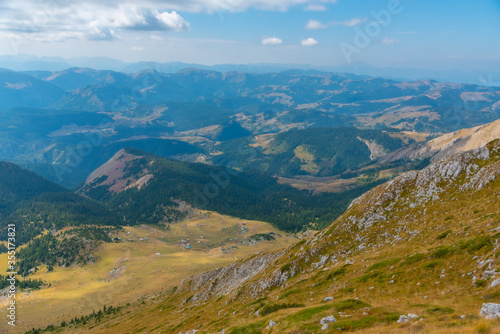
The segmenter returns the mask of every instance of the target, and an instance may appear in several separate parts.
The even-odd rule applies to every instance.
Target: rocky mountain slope
[[[500,137],[500,119],[493,122],[475,127],[456,131],[438,137],[427,142],[417,143],[391,153],[379,160],[380,163],[386,163],[401,160],[411,160],[431,158],[435,161],[450,155],[484,146],[489,142]]]
[[[357,198],[345,213],[329,227],[310,238],[279,252],[258,254],[227,267],[186,279],[177,291],[151,299],[149,305],[130,306],[133,317],[114,319],[108,318],[91,329],[95,332],[104,332],[112,326],[113,330],[139,328],[143,331],[177,333],[181,332],[274,333],[332,333],[357,330],[390,333],[429,331],[472,333],[479,328],[497,327],[498,323],[481,323],[480,316],[496,317],[496,306],[500,301],[499,249],[500,225],[500,139],[481,147],[456,154],[435,162],[420,171],[407,172]]]

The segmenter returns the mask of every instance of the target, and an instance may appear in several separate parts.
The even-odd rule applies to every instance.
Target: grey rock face
[[[189,301],[194,302],[206,301],[212,296],[229,295],[253,277],[268,268],[275,259],[283,255],[283,251],[280,252],[260,255],[250,260],[232,264],[232,265],[188,278],[183,281],[179,289],[192,291],[197,293]],[[257,296],[258,293],[266,289],[270,283],[265,281],[260,281],[258,286],[252,286],[250,289],[253,295]],[[285,278],[281,277],[278,279],[288,279],[288,277]]]
[[[403,323],[408,322],[410,321],[410,317],[409,317],[405,315],[400,315],[399,319],[398,319],[397,323]]]
[[[498,279],[494,280],[491,284],[490,287],[495,287],[499,285],[500,285],[500,279]]]
[[[328,316],[326,317],[325,317],[320,320],[320,324],[322,325],[330,323],[334,323],[336,322],[336,318],[335,320],[334,316]]]
[[[480,315],[481,317],[485,317],[487,319],[495,319],[500,318],[500,304],[490,303],[484,303],[480,311]]]
[[[491,276],[496,274],[496,271],[492,270],[486,270],[488,271],[484,271],[482,275],[484,277],[482,278],[487,278]]]

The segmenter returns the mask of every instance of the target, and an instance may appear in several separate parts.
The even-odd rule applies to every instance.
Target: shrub
[[[341,312],[347,310],[356,310],[367,307],[371,307],[371,305],[365,302],[361,301],[357,299],[349,299],[335,303],[334,307],[337,312]]]
[[[406,258],[403,262],[402,265],[410,265],[418,262],[424,259],[425,259],[425,255],[422,253],[416,253],[418,254],[411,255]]]
[[[448,230],[439,235],[437,237],[438,240],[446,238],[448,235],[452,233],[452,231],[450,230]]]
[[[380,271],[373,271],[375,272],[368,273],[361,276],[357,279],[361,282],[366,282],[370,279],[374,278],[382,274],[382,272]]]
[[[432,307],[434,308],[427,309],[426,312],[433,314],[450,314],[455,312],[452,308],[446,307]]]
[[[368,272],[369,271],[376,269],[379,269],[384,267],[389,266],[396,264],[400,262],[400,259],[398,258],[394,258],[396,259],[388,259],[374,264],[368,268]]]
[[[428,263],[423,266],[425,268],[431,269],[434,268],[442,263],[442,261],[437,260],[433,260],[435,261],[432,261]]]
[[[258,334],[262,333],[262,329],[264,326],[264,322],[260,322],[256,323],[243,326],[232,328],[229,334]]]
[[[486,286],[487,282],[488,281],[481,279],[479,279],[475,281],[474,285],[479,288],[479,287],[483,287]]]
[[[291,322],[302,323],[308,320],[309,320],[315,315],[324,311],[330,310],[331,306],[329,305],[322,305],[324,306],[320,306],[308,308],[295,313],[287,317],[287,319]]]
[[[304,304],[288,303],[284,303],[280,304],[271,304],[265,305],[262,309],[260,313],[263,317],[264,316],[282,309],[304,307],[305,305]]]
[[[342,320],[336,323],[335,324],[335,328],[342,331],[354,331],[366,328],[370,328],[371,327],[378,322],[377,318],[373,316],[366,316],[358,319],[348,320]]]
[[[299,293],[303,290],[297,289],[293,289],[288,291],[287,291],[280,296],[279,299],[283,299],[293,294]]]
[[[282,266],[280,270],[282,274],[283,273],[287,271],[291,268],[291,264],[290,263],[286,263],[286,264]]]
[[[459,245],[460,249],[466,250],[470,253],[473,253],[478,251],[486,247],[487,249],[492,248],[492,243],[491,239],[487,236],[481,236],[476,238],[470,239],[464,242],[462,241]]]
[[[430,255],[433,258],[443,258],[449,255],[454,252],[454,250],[453,246],[443,246],[441,247],[440,247]]]
[[[340,276],[345,274],[347,270],[345,267],[344,267],[337,269],[328,274],[329,275],[325,278],[328,280],[330,280],[335,277]]]

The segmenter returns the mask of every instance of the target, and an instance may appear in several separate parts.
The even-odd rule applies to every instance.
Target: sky
[[[413,67],[436,70],[500,70],[500,0],[271,0],[148,0],[142,1],[120,0],[0,0],[0,55],[30,54],[40,56],[58,56],[67,58],[83,56],[105,56],[129,62],[142,61],[170,62],[177,61],[210,65],[229,63],[240,64],[257,63],[308,64],[320,66],[336,66],[361,62],[380,67]]]

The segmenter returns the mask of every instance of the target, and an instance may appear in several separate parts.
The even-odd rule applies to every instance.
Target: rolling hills
[[[148,223],[155,224],[178,220],[183,214],[178,201],[185,202],[192,206],[236,217],[270,222],[280,229],[288,231],[299,231],[307,227],[321,226],[330,222],[343,212],[351,200],[374,184],[367,184],[354,190],[339,194],[327,194],[313,195],[306,191],[301,191],[286,185],[279,184],[275,178],[259,172],[240,172],[230,169],[198,163],[191,163],[167,159],[135,149],[123,149],[116,153],[114,157],[91,174],[78,192],[84,195],[103,202],[126,219],[129,224]]]
[[[268,135],[256,137],[251,139],[245,138],[220,143],[214,147],[215,153],[209,158],[214,165],[223,165],[231,167],[231,164],[242,170],[258,170],[270,174],[285,177],[293,177],[298,175],[329,176],[339,175],[347,171],[357,170],[377,159],[397,150],[407,145],[402,138],[393,137],[390,132],[385,132],[378,130],[361,130],[354,128],[310,128],[306,129],[285,131],[275,135]],[[244,154],[240,152],[250,152],[250,154]]]
[[[484,124],[499,119],[498,108],[499,91],[494,87],[424,81],[403,82],[381,78],[314,71],[289,70],[278,73],[219,72],[196,69],[186,69],[169,74],[148,70],[130,74],[81,68],[72,68],[64,71],[0,72],[0,95],[6,97],[0,109],[0,159],[14,162],[39,173],[55,182],[70,188],[82,182],[90,172],[109,159],[119,149],[131,146],[153,152],[156,145],[151,143],[137,147],[132,142],[154,140],[183,141],[192,146],[164,155],[168,157],[182,156],[191,161],[205,161],[212,152],[233,145],[226,142],[239,138],[277,134],[282,132],[320,127],[356,127],[360,129],[380,129],[423,132],[430,136]],[[315,175],[317,169],[299,168],[295,162],[290,171]],[[278,174],[284,163],[263,162],[273,165],[270,172]],[[70,171],[60,172],[68,163],[72,166]],[[224,159],[230,161],[227,155],[212,160]],[[309,156],[307,152],[300,152],[301,157]],[[163,146],[172,146],[165,141]]]
[[[17,107],[36,107],[41,108],[48,107],[53,105],[62,98],[64,94],[64,90],[58,87],[44,81],[25,74],[3,69],[0,69],[0,110],[4,110]]]

